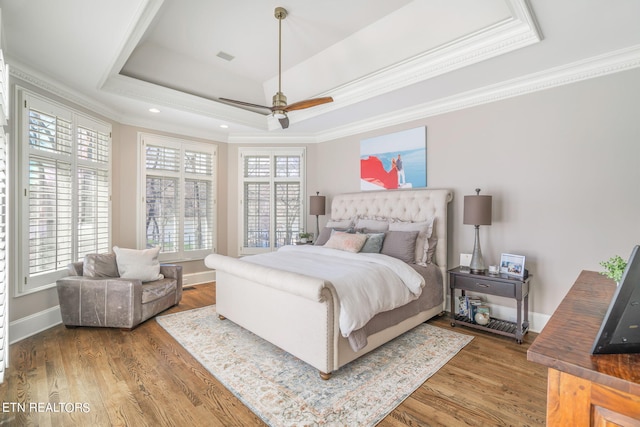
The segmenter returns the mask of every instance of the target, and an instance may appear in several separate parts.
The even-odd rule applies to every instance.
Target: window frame
[[[239,206],[238,236],[239,240],[239,254],[242,256],[269,252],[277,250],[276,242],[277,238],[275,224],[275,186],[276,182],[298,182],[300,187],[300,203],[299,220],[301,231],[306,230],[306,176],[306,147],[267,147],[263,148],[249,147],[240,147],[238,151],[238,184]],[[246,236],[245,187],[245,182],[260,182],[269,183],[270,189],[270,197],[269,204],[271,208],[269,221],[270,227],[269,233],[270,237],[268,247],[245,247]],[[245,156],[269,156],[271,167],[269,177],[262,177],[258,178],[252,177],[245,178],[244,162]],[[275,171],[276,163],[274,159],[279,156],[300,156],[300,177],[277,177]]]
[[[178,250],[174,252],[165,252],[161,250],[158,259],[163,262],[178,262],[202,260],[209,254],[217,252],[217,194],[218,148],[217,144],[201,142],[182,138],[177,138],[145,132],[138,132],[138,155],[139,159],[137,192],[138,196],[137,215],[139,219],[137,226],[137,248],[147,248],[146,223],[147,219],[146,200],[147,175],[176,179],[179,185],[177,205],[179,209],[177,224],[180,234],[176,245]],[[192,180],[208,181],[211,185],[211,193],[209,198],[210,208],[211,237],[210,248],[185,251],[184,239],[185,235],[185,183]],[[178,172],[164,171],[159,171],[152,173],[147,173],[146,162],[146,145],[166,147],[179,150],[180,154],[180,164]],[[184,161],[184,154],[187,151],[211,154],[211,174],[208,178],[204,175],[185,172]]]
[[[9,143],[10,135],[4,131],[8,122],[9,104],[8,67],[4,62],[2,51],[0,48],[0,385],[4,382],[6,369],[9,361],[9,284],[9,275],[10,263],[14,258],[10,256],[9,233],[13,241],[13,236],[9,222],[13,220],[10,213],[9,200],[10,187],[13,183],[11,177],[12,170],[9,149]]]
[[[19,280],[16,280],[15,289],[16,296],[22,296],[54,287],[56,280],[68,275],[66,265],[60,265],[43,273],[30,273],[30,244],[29,240],[30,226],[29,218],[30,212],[30,160],[35,159],[63,162],[70,165],[71,203],[71,224],[79,224],[80,209],[78,191],[80,185],[79,170],[93,170],[106,173],[107,190],[106,203],[107,240],[104,250],[110,250],[112,243],[112,126],[108,123],[21,87],[17,86],[16,91],[18,117],[17,124],[18,192],[17,196],[21,199],[18,205],[18,218],[24,218],[17,222],[18,249],[17,264]],[[35,110],[60,117],[70,122],[71,149],[68,155],[31,149],[30,140],[30,110]],[[96,162],[79,158],[79,128],[86,128],[104,135],[108,145],[106,161]],[[71,252],[70,262],[80,261],[79,242],[80,233],[77,227],[72,227],[70,235]]]

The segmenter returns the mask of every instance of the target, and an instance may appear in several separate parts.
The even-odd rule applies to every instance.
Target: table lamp
[[[316,239],[319,235],[319,215],[325,215],[325,196],[320,196],[318,191],[315,196],[310,196],[310,204],[309,215],[316,215]]]
[[[475,225],[475,240],[473,252],[470,265],[470,269],[471,273],[480,274],[484,273],[486,269],[482,255],[479,237],[479,229],[480,225],[491,225],[492,207],[492,196],[479,194],[482,189],[476,188],[476,195],[464,196],[464,204],[463,223],[466,225]]]

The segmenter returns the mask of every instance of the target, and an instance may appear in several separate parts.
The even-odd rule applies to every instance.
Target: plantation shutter
[[[19,170],[21,193],[21,216],[25,217],[25,221],[19,223],[19,294],[27,293],[37,289],[54,286],[57,279],[67,275],[67,264],[84,259],[85,254],[109,252],[110,248],[110,185],[111,127],[107,124],[26,91],[19,90],[21,139]]]
[[[215,145],[144,134],[140,138],[144,172],[141,181],[145,188],[144,202],[146,211],[142,240],[147,247],[161,247],[160,260],[189,260],[202,259],[215,250],[216,211],[215,206],[216,182],[216,149]]]
[[[175,148],[151,145],[146,145],[146,170],[146,247],[160,246],[163,253],[177,252],[179,243],[179,198],[180,150]]]
[[[301,212],[301,192],[300,183],[296,182],[295,183],[275,182],[275,209],[274,207],[275,216],[276,240],[275,245],[277,247],[294,244],[298,239],[299,232],[302,232],[300,210]]]
[[[7,174],[6,149],[7,145],[5,133],[0,130],[0,384],[4,379],[4,373],[8,360],[8,312],[7,308],[8,298],[7,273],[7,254],[6,250],[7,230],[7,184]]]
[[[8,68],[4,62],[2,51],[0,48],[0,384],[4,382],[4,377],[5,369],[8,365],[9,346],[8,343],[8,309],[7,256],[7,137],[4,132],[4,125],[6,125],[9,110],[8,99]]]
[[[270,247],[271,235],[270,223],[271,209],[271,190],[269,181],[271,168],[271,159],[269,155],[245,155],[244,160],[243,177],[245,178],[244,183],[244,222],[245,226],[244,237],[244,248],[266,248]]]
[[[78,152],[77,182],[78,230],[77,240],[78,244],[78,252],[77,259],[84,259],[85,254],[110,252],[109,196],[110,192],[109,173],[110,141],[109,134],[88,127],[78,126],[77,130]]]
[[[73,259],[72,230],[72,123],[70,115],[58,114],[34,108],[29,108],[28,115],[29,149],[28,176],[28,279],[38,285],[55,282],[56,277],[50,277],[45,273],[52,273],[65,268]]]
[[[289,155],[275,155],[275,180],[274,184],[275,192],[275,197],[274,204],[276,237],[275,246],[277,247],[294,244],[298,239],[299,233],[303,231],[302,222],[302,191],[300,179],[301,177],[301,166],[302,160],[301,156]]]
[[[185,150],[184,162],[185,181],[184,186],[184,225],[183,248],[184,252],[198,250],[212,250],[213,236],[212,212],[213,188],[213,157],[211,153],[200,152],[192,150]]]
[[[242,242],[241,253],[247,254],[268,251],[285,245],[294,244],[298,239],[299,233],[303,232],[304,202],[303,149],[241,150],[242,220]]]

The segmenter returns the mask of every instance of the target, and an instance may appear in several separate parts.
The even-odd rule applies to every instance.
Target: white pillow
[[[160,272],[160,265],[158,258],[160,247],[157,247],[143,250],[127,249],[114,246],[113,250],[116,255],[116,261],[119,273],[121,278],[134,279],[139,279],[143,282],[147,282],[161,279],[165,277]]]
[[[390,223],[389,228],[390,231],[418,231],[419,233],[416,240],[415,253],[415,264],[426,265],[428,257],[428,253],[429,245],[428,240],[431,236],[433,232],[433,226],[434,218],[429,219],[429,220],[421,222],[402,222]]]

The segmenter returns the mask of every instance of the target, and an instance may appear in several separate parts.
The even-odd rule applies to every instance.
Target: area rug
[[[158,317],[157,322],[227,388],[267,424],[274,426],[306,426],[310,425],[339,426],[372,426],[379,422],[466,345],[473,337],[427,324],[422,324],[392,341],[337,370],[328,381],[320,379],[318,370],[228,320],[219,320],[214,305]]]

